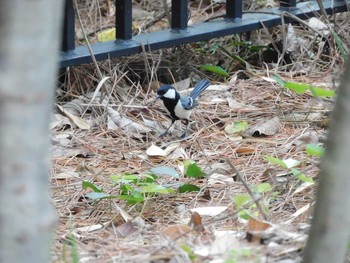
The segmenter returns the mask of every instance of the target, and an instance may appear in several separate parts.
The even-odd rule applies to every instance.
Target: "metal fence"
[[[296,0],[288,0],[280,1],[280,7],[251,12],[243,12],[242,8],[243,4],[242,0],[226,0],[226,13],[224,17],[214,19],[210,21],[188,26],[188,0],[172,0],[171,11],[171,29],[164,30],[132,36],[132,0],[115,0],[116,10],[115,18],[116,36],[116,40],[91,44],[91,49],[94,56],[97,60],[104,60],[110,58],[140,53],[144,50],[148,51],[171,47],[188,43],[206,40],[213,38],[246,32],[267,27],[275,26],[294,21],[297,18],[304,20],[322,14],[331,14],[340,12],[344,12],[348,10],[348,4],[347,0],[325,0],[311,1],[296,3]],[[67,67],[92,62],[91,53],[87,45],[83,45],[75,46],[75,14],[72,0],[66,0],[63,36],[62,50],[60,59],[61,67]]]

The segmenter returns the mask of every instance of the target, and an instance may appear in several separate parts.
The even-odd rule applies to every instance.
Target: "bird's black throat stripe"
[[[167,109],[172,119],[177,120],[181,119],[180,118],[176,116],[174,110],[176,105],[180,99],[180,95],[176,92],[175,99],[171,99],[164,97],[162,98],[164,105]]]

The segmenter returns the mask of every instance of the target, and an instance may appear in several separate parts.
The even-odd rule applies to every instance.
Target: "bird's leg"
[[[181,136],[181,138],[186,138],[188,136],[188,132],[190,123],[189,120],[185,119],[186,124],[186,128],[184,132]]]
[[[166,131],[159,135],[161,136],[158,137],[162,137],[168,134],[169,129],[172,127],[175,122],[175,119],[172,119],[172,123],[171,124],[166,130]]]

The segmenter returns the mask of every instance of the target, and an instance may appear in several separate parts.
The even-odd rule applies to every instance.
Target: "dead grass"
[[[290,64],[263,64],[259,63],[248,68],[232,61],[225,52],[217,52],[213,54],[196,52],[196,48],[207,49],[218,43],[224,46],[233,40],[227,37],[220,40],[213,40],[203,46],[192,45],[98,63],[99,72],[110,78],[97,90],[101,79],[95,65],[84,65],[69,69],[64,85],[58,89],[56,103],[73,107],[77,115],[94,123],[89,130],[83,130],[76,127],[68,120],[52,128],[53,150],[51,181],[53,202],[57,210],[58,218],[53,254],[53,262],[72,262],[71,245],[76,242],[80,262],[191,262],[189,254],[184,251],[182,244],[192,249],[211,245],[218,239],[214,232],[221,230],[231,230],[240,236],[245,233],[246,223],[237,217],[237,211],[232,197],[246,192],[241,182],[210,182],[211,175],[218,174],[230,179],[234,174],[225,161],[229,159],[251,187],[269,181],[278,191],[276,198],[269,199],[269,195],[264,196],[261,202],[269,200],[268,221],[294,233],[299,233],[301,224],[309,224],[311,209],[314,199],[315,185],[301,189],[302,182],[284,170],[268,163],[263,156],[269,155],[283,159],[292,158],[301,161],[300,170],[317,182],[319,159],[305,155],[305,143],[297,143],[299,137],[308,140],[313,133],[320,142],[326,134],[324,126],[333,101],[315,98],[308,94],[300,95],[281,88],[266,78],[277,73],[286,80],[312,84],[334,89],[334,74],[337,68],[342,69],[341,57],[334,44],[326,51],[315,50],[312,62],[304,49]],[[209,177],[194,181],[183,176],[177,179],[162,175],[156,182],[163,185],[191,182],[201,187],[201,191],[197,193],[158,195],[141,204],[129,206],[122,200],[116,199],[93,202],[85,197],[87,190],[82,189],[82,181],[89,181],[101,187],[105,193],[117,196],[119,189],[111,184],[111,174],[143,174],[155,167],[164,165],[177,168],[182,158],[160,157],[149,157],[145,151],[153,144],[163,148],[175,143],[182,150],[183,156],[196,162]],[[194,122],[191,126],[192,135],[185,140],[178,140],[182,128],[178,123],[170,136],[161,139],[157,136],[170,123],[160,102],[153,104],[159,83],[208,76],[221,90],[208,90],[201,96],[200,105],[193,113]],[[267,262],[275,262],[284,258],[300,259],[299,242],[288,239],[274,252],[265,245],[247,243],[241,238],[235,237],[231,247],[253,246],[254,255],[243,257],[234,262],[255,262],[260,259]],[[226,206],[227,210],[215,217],[202,216],[205,233],[185,235],[175,241],[162,234],[167,227],[174,225],[186,225],[191,217],[190,208]],[[235,121],[247,120],[251,126],[275,117],[279,117],[282,125],[280,131],[272,136],[253,138],[237,138],[225,132],[225,127]],[[106,107],[107,101],[109,106],[136,122],[144,125],[144,119],[153,120],[160,126],[142,135],[129,132],[122,128],[108,129]],[[215,63],[222,60],[232,76],[226,80],[198,71],[198,65],[205,63]],[[84,24],[104,27],[95,8],[103,1],[93,1],[95,5],[88,5],[81,0],[82,12],[86,12]],[[227,252],[213,256],[197,256],[195,262],[208,262],[212,259],[227,259]],[[267,171],[272,171],[284,178],[278,184],[268,180]],[[125,230],[125,213],[134,221],[135,232]],[[96,231],[88,231],[82,227],[97,226]],[[104,99],[91,102],[93,96]],[[209,190],[210,198],[202,194]],[[229,103],[234,99],[238,107]],[[257,32],[260,39],[265,33]],[[230,52],[238,51],[236,46]],[[344,26],[338,23],[345,32]]]

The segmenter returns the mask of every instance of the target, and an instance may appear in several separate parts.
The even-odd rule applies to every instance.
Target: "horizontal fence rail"
[[[91,49],[94,56],[97,60],[104,60],[110,58],[130,55],[140,53],[144,50],[148,51],[161,49],[194,42],[240,33],[247,32],[265,27],[269,27],[281,25],[284,19],[284,23],[295,21],[292,17],[294,16],[304,20],[320,14],[325,11],[328,14],[349,11],[347,9],[349,2],[341,0],[323,0],[321,8],[317,1],[312,1],[296,3],[296,0],[284,0],[280,2],[280,7],[251,12],[242,12],[242,0],[226,0],[226,13],[225,17],[188,26],[188,0],[172,0],[171,16],[171,29],[164,30],[132,36],[132,0],[115,0],[116,8],[115,27],[116,25],[116,40],[91,44]],[[91,62],[92,58],[88,46],[84,45],[75,46],[75,16],[72,0],[66,0],[62,50],[60,60],[61,67],[73,66]]]

